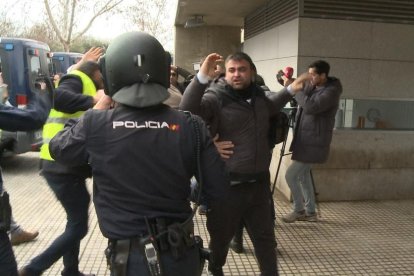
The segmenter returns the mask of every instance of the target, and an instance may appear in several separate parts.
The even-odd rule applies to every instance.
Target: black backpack
[[[289,118],[287,114],[281,111],[279,113],[271,118],[270,117],[268,138],[269,144],[270,149],[273,149],[276,145],[285,141],[287,137],[289,130]]]

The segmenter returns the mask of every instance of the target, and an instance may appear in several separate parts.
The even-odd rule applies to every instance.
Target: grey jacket
[[[196,76],[186,89],[180,105],[180,109],[187,110],[200,116],[205,120],[210,129],[212,136],[218,133],[221,140],[228,140],[232,141],[234,145],[233,154],[230,158],[225,160],[232,181],[245,181],[259,179],[268,173],[271,157],[271,153],[268,144],[269,120],[273,116],[293,97],[284,89],[278,93],[274,93],[270,96],[266,97],[263,90],[258,86],[251,86],[254,90],[252,98],[250,103],[243,99],[225,82],[224,78],[219,79],[211,83],[209,87],[200,83]]]
[[[316,88],[306,83],[304,89],[296,94],[295,98],[299,106],[296,117],[296,121],[294,135],[290,150],[293,151],[292,156],[292,160],[308,163],[322,163],[327,160],[335,121],[335,115],[338,108],[340,96],[342,92],[342,86],[339,79],[331,77],[324,86]]]

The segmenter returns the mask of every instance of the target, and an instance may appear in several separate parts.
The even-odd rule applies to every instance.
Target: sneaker
[[[298,220],[303,220],[306,216],[305,211],[297,212],[294,211],[282,217],[282,221],[286,223],[292,223]]]
[[[37,237],[39,233],[38,231],[30,232],[23,230],[22,231],[18,231],[16,234],[15,232],[11,233],[11,242],[13,246],[28,242],[32,241]]]
[[[94,274],[86,274],[78,271],[78,272],[73,273],[73,272],[71,273],[64,270],[61,273],[62,276],[97,276]]]
[[[18,270],[18,274],[16,275],[21,276],[37,276],[42,274],[39,272],[35,272],[30,269],[27,267],[22,267],[22,268]]]
[[[315,213],[308,213],[310,214],[306,214],[304,218],[300,220],[311,222],[317,222],[318,220],[317,214]]]
[[[18,272],[18,276],[28,276],[30,275],[26,268],[22,267],[24,268],[19,269]]]
[[[234,253],[240,254],[244,252],[244,250],[243,243],[235,241],[233,238],[232,241],[231,241],[229,246],[232,251],[236,252]]]

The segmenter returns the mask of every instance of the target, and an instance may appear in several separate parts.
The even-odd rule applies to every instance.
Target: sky
[[[4,0],[0,0],[0,17],[6,12],[7,17],[11,18],[18,24],[35,24],[40,17],[35,15],[43,13],[44,7],[43,0],[16,0],[12,1]],[[133,29],[133,26],[128,26],[128,24],[122,16],[116,15],[109,18],[101,17],[96,19],[91,27],[86,34],[94,37],[98,39],[110,40],[120,34]],[[177,0],[167,0],[167,4],[171,7],[167,10],[171,11],[170,22],[167,23],[172,25],[175,18],[177,4]],[[171,39],[171,45],[163,45],[167,50],[171,50],[173,47],[173,43]],[[126,2],[134,0],[123,0]],[[52,2],[57,0],[48,0]],[[31,16],[26,16],[27,13]]]

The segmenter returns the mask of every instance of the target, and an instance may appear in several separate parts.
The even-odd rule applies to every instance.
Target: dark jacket
[[[309,163],[322,163],[327,160],[335,121],[335,116],[338,108],[340,96],[342,92],[342,86],[338,78],[329,78],[324,86],[316,88],[310,85],[309,83],[305,85],[304,89],[296,94],[295,98],[299,106],[296,117],[296,122],[293,140],[290,149],[292,152],[292,159],[302,162]]]
[[[0,103],[0,129],[8,131],[27,131],[36,130],[40,129],[45,122],[48,117],[50,111],[51,105],[51,100],[49,99],[50,95],[44,94],[40,95],[33,93],[30,99],[26,108],[22,109],[12,106],[8,106]]]
[[[225,82],[224,78],[219,79],[210,84],[207,89],[207,85],[200,84],[196,76],[186,90],[180,105],[180,109],[190,111],[201,116],[210,128],[211,135],[219,134],[219,140],[229,140],[233,142],[234,146],[233,153],[230,158],[225,160],[228,169],[230,173],[231,180],[240,181],[244,181],[254,179],[268,174],[271,156],[268,143],[269,119],[278,113],[283,106],[292,98],[286,89],[266,97],[263,90],[259,86],[251,85],[252,98],[249,102],[239,96],[237,91],[235,91]]]
[[[58,86],[55,91],[53,102],[53,108],[60,112],[69,113],[74,113],[78,111],[85,111],[93,107],[93,99],[91,96],[87,96],[82,93],[83,89],[83,85],[81,79],[75,75],[65,75],[60,81]],[[52,161],[41,159],[41,166],[42,172],[64,174],[73,174],[78,175],[81,177],[90,177],[91,173],[89,165],[77,166],[68,166]]]
[[[25,109],[20,109],[16,107],[0,104],[0,129],[8,131],[27,131],[36,130],[42,127],[46,120],[50,111],[51,105],[50,95],[46,94],[39,95],[33,93]],[[0,169],[0,194],[3,190],[3,183]]]
[[[50,153],[57,162],[75,166],[89,163],[92,168],[94,183],[94,202],[101,230],[104,236],[111,239],[120,239],[129,238],[146,233],[145,217],[150,219],[160,217],[182,221],[189,217],[191,211],[189,199],[190,191],[190,180],[193,175],[198,176],[195,164],[195,135],[193,126],[187,115],[163,105],[148,108],[138,109],[122,105],[110,110],[89,110],[78,121],[72,120],[50,141]],[[219,198],[226,198],[229,185],[224,164],[217,152],[210,136],[203,122],[198,118],[201,130],[201,163],[204,183],[203,194],[211,209]]]
[[[80,111],[85,111],[92,107],[93,107],[93,98],[82,93],[83,89],[83,85],[81,80],[78,76],[74,75],[64,75],[60,81],[58,86],[55,91],[54,98],[54,104],[53,108],[61,112],[68,113],[74,113]]]

